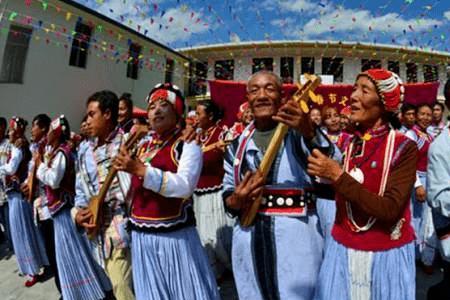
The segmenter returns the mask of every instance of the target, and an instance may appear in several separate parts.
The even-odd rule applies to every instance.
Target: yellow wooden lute
[[[96,226],[87,232],[88,237],[92,240],[96,238],[103,222],[103,204],[106,197],[107,192],[115,177],[118,171],[113,165],[110,169],[104,182],[102,185],[98,194],[91,197],[88,207],[92,214],[92,217],[89,223]],[[134,131],[129,137],[125,143],[124,146],[127,151],[130,151],[138,142],[148,131],[148,128],[145,126],[136,126]]]

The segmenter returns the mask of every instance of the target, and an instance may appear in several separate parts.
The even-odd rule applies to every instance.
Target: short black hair
[[[117,95],[113,92],[109,90],[104,90],[97,92],[90,96],[87,101],[86,105],[90,105],[88,104],[92,102],[97,102],[99,103],[99,107],[102,113],[104,113],[109,110],[111,114],[111,119],[114,125],[117,125],[119,101]]]
[[[0,126],[2,126],[6,128],[7,126],[7,122],[6,118],[2,117],[0,117]]]
[[[133,104],[132,95],[129,93],[123,93],[119,99],[119,103],[121,101],[123,101],[128,110],[132,112],[133,108]]]
[[[433,109],[434,107],[434,106],[438,105],[438,107],[439,105],[443,113],[445,110],[444,104],[439,102],[435,102],[433,105]]]
[[[403,114],[410,110],[414,110],[414,112],[418,112],[417,111],[416,105],[415,107],[414,105],[409,103],[406,103],[402,105],[401,109],[401,113]]]
[[[45,129],[45,131],[48,131],[50,126],[51,121],[50,117],[46,114],[37,114],[33,119],[32,124],[36,122],[37,126],[42,129]]]
[[[208,114],[212,114],[213,120],[215,123],[223,117],[223,113],[221,109],[211,100],[202,100],[197,103],[197,106],[201,106],[205,107],[205,112]]]

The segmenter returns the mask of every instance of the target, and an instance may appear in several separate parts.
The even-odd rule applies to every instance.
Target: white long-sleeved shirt
[[[0,175],[12,175],[16,173],[23,158],[23,154],[22,151],[18,148],[14,146],[12,146],[11,151],[11,157],[9,161],[5,164],[1,166],[0,167]]]
[[[200,177],[203,160],[203,154],[200,146],[193,142],[183,145],[183,149],[179,163],[178,168],[176,173],[166,171],[166,172],[154,167],[147,165],[146,172],[143,182],[143,187],[153,191],[167,198],[187,198],[192,195]]]
[[[66,168],[66,157],[61,151],[57,153],[52,162],[51,167],[48,166],[48,162],[42,163],[39,166],[36,173],[37,178],[45,185],[50,186],[53,190],[59,188],[61,182],[64,176]]]

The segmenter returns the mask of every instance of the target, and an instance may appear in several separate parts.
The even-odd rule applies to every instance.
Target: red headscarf
[[[185,105],[184,104],[184,99],[180,91],[177,86],[169,83],[161,84],[156,85],[150,93],[146,100],[149,104],[155,101],[159,100],[163,100],[167,101],[172,104],[178,116],[182,116],[184,112]]]
[[[386,111],[394,112],[398,112],[400,109],[403,101],[404,91],[404,87],[402,81],[398,75],[393,72],[389,71],[385,69],[370,69],[360,74],[357,76],[357,80],[361,76],[366,76],[370,79],[377,89],[377,93],[381,99]]]

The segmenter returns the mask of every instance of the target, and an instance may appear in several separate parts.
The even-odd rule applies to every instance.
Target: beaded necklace
[[[170,142],[177,137],[178,134],[180,130],[178,128],[170,135],[172,136],[164,141],[163,141],[159,139],[152,139],[152,141],[147,144],[145,148],[141,153],[139,156],[142,162],[146,164],[150,164],[153,159],[159,152],[161,150]]]

